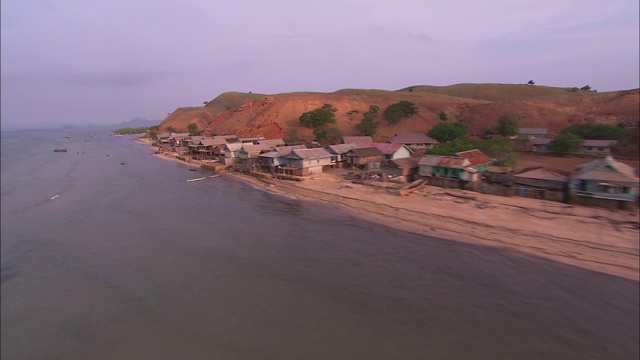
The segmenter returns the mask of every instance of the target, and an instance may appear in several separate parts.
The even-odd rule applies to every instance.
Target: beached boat
[[[61,148],[57,148],[52,151],[56,152],[67,152],[67,149],[63,147],[59,147]]]
[[[205,179],[205,177],[200,177],[202,178],[187,179],[187,182],[193,182],[200,181]]]

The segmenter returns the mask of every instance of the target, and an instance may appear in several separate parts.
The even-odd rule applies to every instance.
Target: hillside
[[[514,84],[458,84],[444,87],[422,85],[408,87],[397,91],[346,89],[330,93],[296,92],[270,95],[232,92],[222,94],[201,107],[187,107],[177,109],[161,122],[161,128],[172,127],[180,131],[186,131],[188,123],[194,123],[207,134],[234,134],[244,137],[263,136],[269,138],[284,137],[288,128],[298,128],[301,135],[307,139],[313,139],[312,129],[302,127],[299,122],[300,115],[328,103],[338,109],[336,116],[338,121],[334,126],[342,130],[345,135],[356,135],[355,125],[359,123],[364,112],[372,105],[379,105],[381,114],[387,106],[403,100],[410,101],[417,106],[419,113],[403,120],[398,125],[388,125],[380,115],[382,123],[374,139],[383,139],[396,133],[411,132],[425,133],[433,126],[441,121],[437,115],[442,111],[446,112],[450,121],[459,121],[468,124],[472,134],[482,134],[504,112],[513,112],[518,116],[521,127],[547,127],[551,133],[556,133],[568,125],[590,121],[611,124],[626,122],[637,125],[640,118],[640,89],[601,93],[563,88]],[[357,114],[347,114],[353,110],[358,110]]]

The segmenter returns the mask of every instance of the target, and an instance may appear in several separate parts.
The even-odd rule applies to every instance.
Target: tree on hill
[[[323,107],[304,113],[300,116],[299,120],[303,125],[314,128],[324,126],[330,123],[334,125],[337,121],[335,113],[332,109]]]
[[[293,142],[297,142],[301,140],[301,139],[298,128],[290,128],[285,132],[286,136],[289,140]]]
[[[370,105],[368,110],[363,114],[363,118],[359,124],[356,124],[355,128],[361,135],[366,136],[373,136],[377,132],[380,122],[376,120],[379,114],[379,105]]]
[[[504,113],[497,119],[496,124],[496,132],[503,136],[513,136],[518,134],[519,126],[516,114],[510,113]]]
[[[197,136],[201,134],[202,132],[202,130],[198,130],[197,125],[194,123],[189,123],[187,126],[188,132],[190,136]]]
[[[588,85],[586,85],[582,87],[581,90],[583,90],[590,91],[591,89],[592,88]]]
[[[582,138],[575,134],[571,133],[561,133],[556,136],[548,145],[549,150],[556,153],[565,154],[578,152],[582,149],[584,142]]]
[[[535,85],[535,82],[533,80],[529,80],[528,83],[530,85]]]
[[[407,101],[400,101],[400,102],[392,104],[387,107],[383,113],[383,116],[388,123],[393,125],[399,123],[401,119],[409,116],[418,113],[418,110],[414,103]]]
[[[577,124],[571,125],[563,129],[560,133],[571,133],[576,135],[583,139],[606,140],[616,140],[622,142],[627,140],[631,137],[632,133],[631,131],[623,127],[605,124],[587,123],[582,124]]]
[[[441,142],[449,141],[460,138],[466,137],[468,132],[468,126],[464,124],[459,122],[447,123],[443,122],[435,125],[427,134],[428,136]]]
[[[320,127],[313,130],[315,137],[316,141],[323,143],[330,144],[335,144],[339,143],[343,136],[343,134],[341,130],[337,128],[333,127],[329,127],[325,128],[324,127]]]

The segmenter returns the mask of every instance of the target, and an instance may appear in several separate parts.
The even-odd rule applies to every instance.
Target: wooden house
[[[238,158],[246,160],[251,159],[256,159],[257,161],[259,155],[264,152],[268,152],[275,148],[268,144],[262,144],[244,143],[241,148],[238,152]]]
[[[156,135],[157,138],[156,143],[158,146],[167,145],[169,144],[171,134],[169,133],[160,133]]]
[[[402,178],[402,182],[411,182],[415,180],[418,174],[419,168],[419,160],[410,157],[404,158],[393,160],[390,164],[400,170],[400,174],[399,174]]]
[[[214,148],[214,154],[219,160],[222,164],[226,165],[230,165],[235,163],[239,156],[239,152],[242,148],[242,143],[230,143],[219,145]]]
[[[519,196],[533,198],[555,201],[567,202],[567,190],[570,173],[565,171],[549,167],[539,166],[524,169],[513,175],[513,186],[515,194]]]
[[[626,208],[629,204],[624,203],[635,203],[638,199],[638,194],[639,180],[636,169],[619,161],[608,155],[607,157],[589,162],[578,166],[570,176],[569,183],[569,192],[571,202],[609,207],[617,207]]]
[[[351,167],[370,170],[375,169],[379,169],[382,158],[382,152],[376,147],[367,147],[363,148],[355,148],[350,150],[346,153],[347,165]]]
[[[397,144],[401,144],[406,146],[410,148],[419,149],[424,149],[431,148],[439,143],[437,141],[422,133],[404,133],[402,134],[396,134],[393,136],[386,139],[387,143]]]
[[[382,155],[381,161],[385,163],[389,163],[393,160],[410,157],[412,152],[408,147],[402,144],[381,143],[373,142],[362,142],[356,144],[361,148],[372,147],[376,147],[381,151]]]
[[[330,145],[324,148],[332,155],[331,164],[334,167],[342,167],[346,165],[347,160],[346,155],[350,150],[358,147],[358,145],[354,143],[350,143],[348,144],[344,144]]]
[[[182,144],[184,140],[190,137],[188,133],[172,133],[169,138],[169,143],[172,145],[177,147],[185,145],[187,144]]]
[[[300,176],[304,176],[318,173],[322,173],[323,166],[329,166],[331,162],[331,154],[327,152],[324,148],[315,148],[313,149],[293,149],[290,154],[286,156],[288,163],[287,169],[290,174]]]
[[[263,168],[269,168],[274,169],[283,166],[287,166],[289,161],[286,157],[288,155],[295,149],[305,149],[304,145],[296,145],[292,146],[279,146],[274,148],[268,152],[262,153],[258,156],[260,164]]]

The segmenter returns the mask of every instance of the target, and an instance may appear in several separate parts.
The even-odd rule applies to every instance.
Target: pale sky
[[[395,90],[414,85],[451,85],[459,83],[525,83],[532,79],[539,85],[569,87],[589,85],[600,92],[640,88],[639,0],[495,0],[488,2],[472,0],[341,0],[309,1],[302,0],[228,1],[204,0],[1,0],[1,118],[2,128],[73,124],[113,124],[139,117],[160,121],[178,107],[199,106],[225,92],[234,91],[272,94],[303,91],[330,92],[346,88]]]

